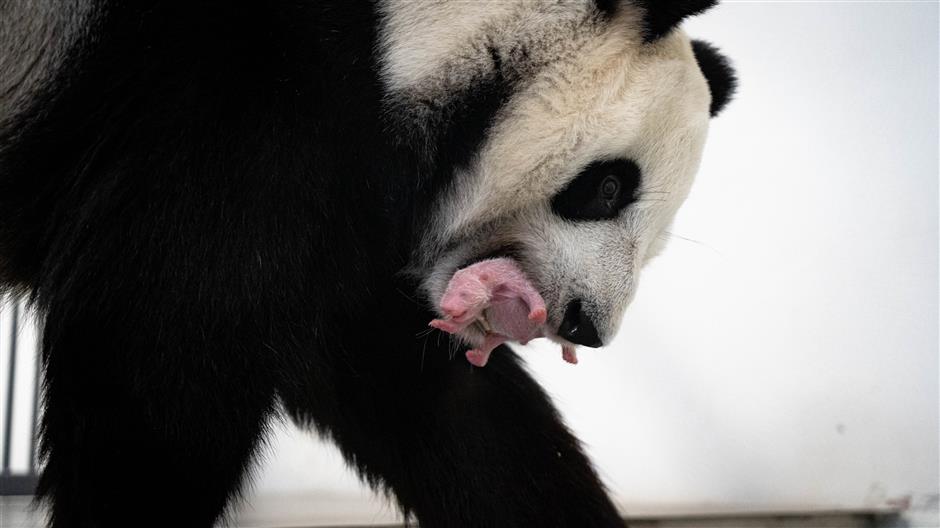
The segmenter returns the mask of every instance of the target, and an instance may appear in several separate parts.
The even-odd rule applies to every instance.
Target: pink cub
[[[516,341],[525,344],[532,339],[543,336],[547,313],[544,301],[513,260],[506,258],[497,258],[479,262],[458,271],[452,277],[440,302],[440,308],[446,318],[431,321],[430,326],[455,335],[477,322],[485,333],[483,342],[479,347],[468,351],[466,357],[470,363],[480,367],[485,366],[493,349],[506,341]],[[574,347],[565,345],[563,349],[563,358],[570,363],[578,363]]]

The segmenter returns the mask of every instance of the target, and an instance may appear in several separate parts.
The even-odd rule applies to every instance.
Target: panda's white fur
[[[482,145],[440,200],[414,266],[430,299],[439,299],[456,269],[470,260],[508,245],[517,249],[513,255],[546,300],[549,309],[548,328],[558,328],[567,303],[578,298],[595,324],[602,343],[611,340],[635,291],[641,266],[661,249],[665,231],[688,192],[698,165],[708,126],[710,98],[708,85],[697,63],[687,36],[679,30],[651,43],[643,43],[640,9],[627,3],[611,18],[602,17],[592,1],[574,0],[552,3],[537,1],[478,1],[422,2],[386,0],[380,33],[382,77],[390,97],[446,102],[447,95],[459,92],[494,67],[493,55],[498,56],[505,71],[519,72],[519,83],[488,128]],[[588,163],[615,159],[631,159],[643,171],[637,199],[617,219],[602,221],[568,221],[554,214],[549,203]],[[472,343],[480,338],[471,331],[465,337]]]

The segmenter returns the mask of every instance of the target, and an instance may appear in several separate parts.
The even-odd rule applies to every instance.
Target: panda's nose
[[[573,343],[594,348],[599,347],[603,344],[599,338],[594,322],[591,319],[582,309],[582,304],[580,300],[573,300],[567,305],[564,316],[558,331],[559,336]]]

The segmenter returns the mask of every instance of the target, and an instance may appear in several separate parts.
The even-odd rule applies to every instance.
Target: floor
[[[625,517],[632,528],[937,528],[933,521],[928,524],[912,523],[891,510],[844,510],[808,507],[787,509],[733,508],[700,507],[696,508],[633,507]],[[364,502],[362,497],[305,497],[275,496],[254,498],[250,505],[243,505],[237,509],[232,526],[236,528],[313,528],[336,527],[401,527],[400,518],[389,506],[370,500]],[[0,528],[42,528],[42,516],[30,510],[29,496],[0,497]]]

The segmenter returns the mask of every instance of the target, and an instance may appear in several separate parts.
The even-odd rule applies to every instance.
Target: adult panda
[[[622,521],[579,446],[545,395],[508,348],[497,349],[486,368],[474,368],[453,352],[480,337],[470,331],[456,338],[424,332],[454,271],[489,256],[510,257],[547,302],[545,334],[563,343],[596,346],[610,340],[633,293],[639,269],[659,248],[660,236],[688,191],[704,142],[708,118],[723,107],[734,85],[727,62],[706,44],[692,42],[675,26],[714,2],[698,1],[418,2],[408,0],[263,3],[70,0],[2,3],[0,17],[0,283],[5,292],[28,295],[42,320],[45,384],[41,447],[45,463],[38,492],[49,505],[50,526],[211,526],[240,492],[272,415],[281,412],[331,438],[367,483],[392,495],[405,513],[425,526],[620,526]]]

